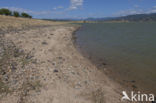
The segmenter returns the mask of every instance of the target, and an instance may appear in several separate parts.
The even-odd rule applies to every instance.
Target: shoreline
[[[136,92],[141,91],[143,93],[151,93],[151,90],[148,91],[147,89],[142,87],[142,88],[138,86],[137,81],[134,79],[124,79],[123,76],[120,76],[120,73],[118,73],[114,72],[111,66],[111,64],[107,64],[105,61],[105,60],[99,58],[93,57],[92,56],[88,54],[84,51],[83,50],[80,45],[76,45],[77,50],[86,58],[94,65],[102,72],[106,75],[109,77],[107,78],[109,78],[120,85],[126,90],[128,91],[126,92],[134,91]]]
[[[5,89],[12,93],[0,93],[0,103],[17,103],[17,101],[22,103],[26,102],[27,103],[47,103],[51,102],[58,103],[104,103],[102,102],[109,103],[120,103],[121,96],[122,87],[113,81],[105,75],[93,64],[82,55],[76,48],[74,42],[73,33],[79,28],[69,24],[65,25],[60,24],[56,26],[53,25],[49,27],[43,28],[35,28],[28,30],[20,31],[16,33],[12,32],[8,33],[4,35],[4,40],[8,41],[14,44],[13,49],[15,49],[15,53],[11,57],[11,67],[4,69],[10,71],[1,75],[3,82],[7,85],[9,89]],[[10,51],[10,48],[5,48]],[[7,75],[7,81],[5,80]],[[11,45],[6,43],[5,43],[7,45]]]
[[[119,79],[115,80],[113,77],[116,77],[114,75],[112,76],[112,73],[107,73],[109,72],[106,73],[105,69],[108,68],[104,66],[107,65],[106,63],[102,61],[101,63],[93,63],[93,60],[90,56],[90,55],[85,54],[81,49],[81,47],[77,44],[76,39],[77,39],[76,34],[76,33],[82,26],[82,25],[77,28],[79,29],[76,29],[73,33],[73,41],[72,39],[75,48],[88,62],[95,66],[98,70],[99,71],[102,73],[104,74],[102,75],[105,75],[114,83],[118,85],[117,87],[119,87],[122,93],[122,90],[127,90],[125,91],[129,92],[131,91],[129,90],[133,88],[129,86],[128,87],[124,84],[125,85],[121,85],[126,82],[120,82],[123,80],[119,81]],[[120,96],[122,95],[118,92]],[[116,78],[118,78],[117,75]],[[101,69],[102,68],[104,69]]]
[[[76,34],[76,33],[82,26],[79,28],[77,28],[79,29],[75,31],[73,35],[74,35],[74,38],[76,38],[74,41],[75,47],[81,54],[82,56],[86,58],[89,62],[97,67],[99,71],[100,71],[114,82],[118,84],[125,90],[128,92],[132,91],[132,90],[137,92],[141,89],[139,87],[138,89],[135,85],[135,80],[129,81],[124,80],[123,78],[118,75],[120,74],[117,74],[113,71],[112,70],[108,64],[107,66],[107,62],[106,64],[105,60],[103,60],[99,59],[99,61],[96,57],[96,59],[82,50],[80,46],[77,44],[76,43],[76,39],[77,39]],[[141,90],[143,90],[142,88]]]

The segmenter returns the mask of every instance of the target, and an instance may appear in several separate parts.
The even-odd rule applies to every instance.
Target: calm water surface
[[[89,54],[90,56],[94,58],[94,60],[103,59],[111,68],[115,73],[118,73],[123,80],[127,80],[129,81],[134,80],[136,81],[135,85],[140,88],[144,88],[145,91],[149,92],[156,93],[156,22],[147,22],[145,23],[105,23],[87,24],[83,24],[82,28],[76,33],[77,39],[77,43],[85,53]]]

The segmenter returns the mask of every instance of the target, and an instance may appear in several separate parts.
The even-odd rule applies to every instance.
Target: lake
[[[83,54],[87,54],[90,60],[91,59],[96,64],[99,62],[104,61],[105,63],[106,68],[107,68],[114,73],[111,74],[115,74],[119,76],[121,81],[130,81],[135,82],[135,86],[140,89],[146,91],[144,92],[156,93],[156,22],[132,22],[128,23],[90,23],[82,24],[82,27],[76,32],[76,36],[77,38],[76,42],[80,48]]]

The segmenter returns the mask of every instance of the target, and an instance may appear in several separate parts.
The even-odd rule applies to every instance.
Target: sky
[[[7,8],[13,11],[25,12],[30,14],[35,18],[39,18],[44,19],[42,18],[51,19],[58,19],[69,18],[80,19],[92,17],[97,18],[108,17],[112,17],[123,16],[132,14],[151,13],[156,13],[156,0],[0,0],[0,8]]]

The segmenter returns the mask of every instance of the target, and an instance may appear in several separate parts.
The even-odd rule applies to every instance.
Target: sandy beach
[[[80,27],[77,25],[72,25],[67,23],[61,22],[54,22],[38,20],[26,19],[16,19],[11,17],[7,17],[8,19],[13,21],[17,23],[15,27],[11,24],[5,27],[1,33],[1,49],[0,47],[2,58],[0,58],[1,62],[0,69],[2,69],[0,75],[1,79],[0,86],[0,103],[121,103],[122,91],[123,89],[122,87],[107,76],[87,59],[81,55],[81,54],[75,47],[73,37],[73,33]],[[1,17],[1,21],[5,20],[5,26],[7,23],[6,17]],[[8,31],[8,27],[12,27],[8,33],[4,31]],[[19,30],[14,28],[20,27],[23,28]],[[4,60],[7,56],[9,58]],[[7,22],[10,23],[10,21]]]

